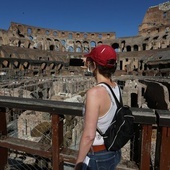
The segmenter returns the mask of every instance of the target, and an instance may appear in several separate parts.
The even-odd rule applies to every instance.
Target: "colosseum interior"
[[[122,95],[124,103],[133,107],[170,110],[170,2],[167,2],[151,7],[147,10],[142,22],[138,29],[138,35],[129,37],[116,38],[116,32],[76,32],[71,30],[67,31],[47,29],[19,23],[11,22],[9,29],[7,30],[0,29],[0,96],[7,96],[24,97],[28,98],[56,100],[79,102],[83,102],[86,90],[94,85],[95,81],[88,71],[85,67],[76,65],[77,59],[81,59],[91,49],[100,44],[107,44],[112,46],[116,51],[118,55],[118,63],[117,70],[113,78],[121,86],[123,93]],[[43,137],[39,134],[33,132],[38,125],[49,129],[50,120],[49,113],[42,113],[30,111],[26,111],[18,116],[19,110],[8,110],[8,127],[11,134],[16,135],[21,138],[28,138],[35,141],[47,140],[47,136]],[[82,118],[78,117],[73,117],[65,116],[65,134],[64,145],[69,146],[77,146],[79,137],[82,130]],[[70,65],[70,60],[75,63]]]

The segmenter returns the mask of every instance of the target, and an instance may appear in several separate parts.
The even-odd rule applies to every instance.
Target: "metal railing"
[[[73,149],[63,147],[63,116],[67,115],[78,116],[82,117],[82,112],[83,104],[79,103],[56,101],[37,99],[20,98],[16,97],[0,96],[0,121],[1,119],[0,128],[0,170],[4,170],[8,162],[8,154],[9,150],[13,150],[19,152],[26,153],[29,155],[34,155],[37,157],[42,157],[46,160],[51,161],[51,169],[55,170],[59,170],[63,169],[65,163],[69,163],[74,166],[77,154],[77,151]],[[148,170],[152,169],[159,170],[169,170],[170,168],[170,112],[166,110],[156,110],[146,109],[132,108],[133,113],[135,117],[135,134],[133,138],[130,143],[130,160],[136,163],[138,169],[143,170]],[[7,116],[6,112],[7,108],[10,109],[16,108],[24,111],[27,110],[46,112],[50,113],[51,117],[51,143],[49,144],[39,143],[15,137],[8,136],[7,129]],[[152,139],[154,129],[155,131],[155,148],[152,148]],[[154,150],[154,155],[151,154],[152,150]]]

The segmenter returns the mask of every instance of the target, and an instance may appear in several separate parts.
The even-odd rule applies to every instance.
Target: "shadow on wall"
[[[165,99],[163,87],[156,83],[150,82],[144,82],[147,84],[147,88],[145,93],[144,96],[144,97],[146,100],[148,107],[152,109],[158,109],[165,110],[169,109],[167,107],[167,102],[166,104]]]

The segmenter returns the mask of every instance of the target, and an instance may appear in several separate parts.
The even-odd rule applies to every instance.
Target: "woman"
[[[110,91],[107,86],[101,83],[104,82],[110,85],[115,93],[118,99],[120,98],[120,92],[117,83],[112,81],[111,76],[115,72],[116,68],[116,53],[112,47],[108,45],[100,45],[92,49],[93,50],[89,54],[85,55],[87,57],[86,61],[87,67],[88,65],[88,70],[92,72],[97,82],[97,85],[88,90],[86,94],[85,108],[84,119],[84,128],[80,142],[79,151],[76,163],[75,169],[79,169],[80,165],[86,160],[86,164],[88,164],[88,169],[95,170],[100,170],[98,169],[107,170],[114,170],[117,165],[120,161],[121,157],[121,151],[107,151],[104,145],[103,139],[96,130],[97,127],[104,133],[109,125],[115,113],[117,107],[113,97]]]

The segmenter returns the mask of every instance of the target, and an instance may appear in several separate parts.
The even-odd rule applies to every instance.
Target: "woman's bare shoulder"
[[[87,91],[87,95],[93,95],[100,96],[100,98],[102,94],[106,93],[106,91],[104,87],[100,86],[95,86],[91,88]]]

